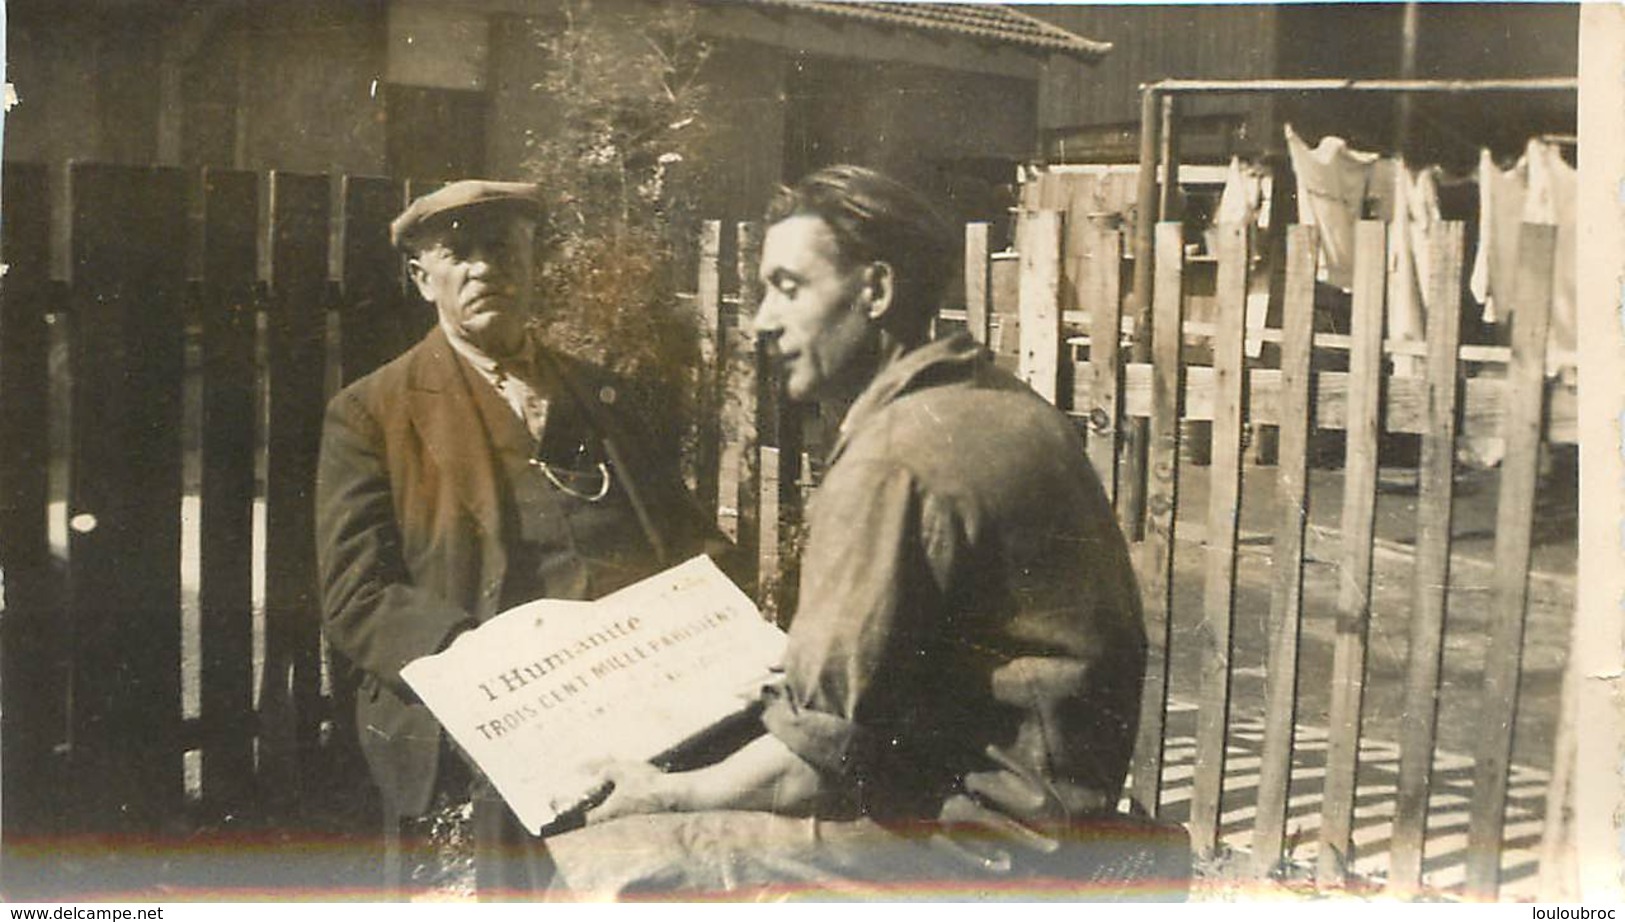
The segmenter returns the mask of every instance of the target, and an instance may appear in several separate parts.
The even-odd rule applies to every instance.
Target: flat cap
[[[474,208],[501,207],[512,208],[537,219],[542,215],[539,187],[532,183],[503,182],[480,180],[460,180],[415,199],[390,225],[391,244],[398,249],[407,249],[415,231],[432,219],[457,211]]]

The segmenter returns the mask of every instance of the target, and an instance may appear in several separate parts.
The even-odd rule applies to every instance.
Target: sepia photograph
[[[835,0],[4,0],[0,187],[0,902],[37,904],[794,902],[1615,905],[1625,897],[1625,387],[1625,7],[1615,2],[1022,3]]]

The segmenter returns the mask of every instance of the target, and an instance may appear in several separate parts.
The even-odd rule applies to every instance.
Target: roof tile
[[[1025,50],[1065,54],[1092,59],[1101,57],[1111,49],[1111,44],[1082,37],[1025,13],[1000,4],[986,3],[864,2],[854,0],[745,0],[750,5],[776,7],[870,23],[933,32],[945,32],[979,41],[1015,46]]]

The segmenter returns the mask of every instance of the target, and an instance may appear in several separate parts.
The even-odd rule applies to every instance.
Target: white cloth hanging
[[[1400,158],[1392,170],[1393,200],[1388,242],[1387,303],[1387,338],[1404,342],[1424,342],[1426,337],[1427,300],[1432,269],[1428,243],[1432,234],[1442,220],[1438,199],[1435,167],[1411,172]],[[1392,361],[1396,376],[1416,377],[1425,374],[1425,356],[1396,355]]]
[[[1576,236],[1577,178],[1575,169],[1565,162],[1556,146],[1537,138],[1529,140],[1523,156],[1511,170],[1501,170],[1495,165],[1488,150],[1481,151],[1479,170],[1480,202],[1480,231],[1470,283],[1472,294],[1484,307],[1484,320],[1495,324],[1511,319],[1512,293],[1516,284],[1521,230],[1524,223],[1556,225],[1553,277],[1553,297],[1548,345],[1548,372],[1555,372],[1558,365],[1566,363],[1576,348]]]
[[[1266,227],[1266,174],[1256,167],[1243,164],[1239,157],[1233,156],[1228,167],[1225,185],[1213,218],[1214,227],[1239,223],[1251,229]],[[1262,354],[1263,332],[1267,325],[1269,303],[1268,274],[1250,272],[1245,307],[1245,321],[1246,329],[1245,354],[1256,359]]]
[[[1372,167],[1379,155],[1350,149],[1343,138],[1325,136],[1313,150],[1289,126],[1285,125],[1285,133],[1293,169],[1297,179],[1299,223],[1319,228],[1321,258],[1317,278],[1347,291],[1352,287],[1355,228],[1361,216]]]
[[[1235,223],[1256,224],[1263,198],[1263,176],[1256,171],[1245,167],[1239,157],[1232,156],[1226,175],[1225,185],[1213,219],[1214,226]]]

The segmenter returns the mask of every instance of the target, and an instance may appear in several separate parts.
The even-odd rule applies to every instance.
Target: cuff
[[[872,746],[870,733],[860,725],[840,717],[800,707],[780,689],[770,687],[765,694],[766,701],[761,720],[767,730],[795,754],[824,774],[841,779],[859,779]]]

